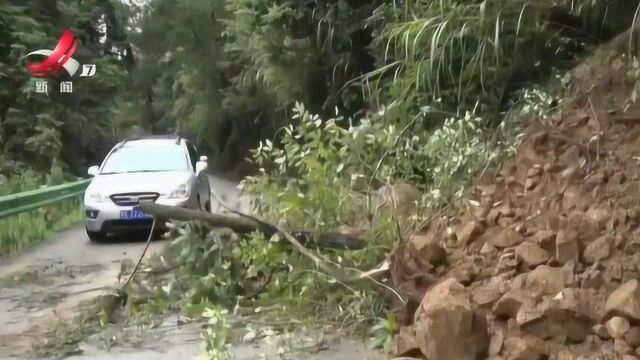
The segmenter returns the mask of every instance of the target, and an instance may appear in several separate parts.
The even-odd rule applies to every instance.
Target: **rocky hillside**
[[[441,360],[504,359],[640,359],[640,105],[631,105],[625,112],[625,103],[630,97],[636,81],[630,74],[630,61],[614,45],[604,48],[573,71],[574,95],[560,110],[560,119],[552,126],[533,126],[515,157],[496,170],[477,179],[465,198],[467,205],[459,213],[436,217],[425,229],[397,247],[392,256],[392,282],[406,300],[396,301],[404,322],[395,340],[395,355],[418,359]]]

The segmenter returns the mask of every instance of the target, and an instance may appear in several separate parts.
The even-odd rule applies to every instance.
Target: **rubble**
[[[613,106],[603,99],[611,93],[608,83],[596,83],[585,77],[591,103],[581,100],[566,108],[552,126],[532,127],[530,134],[524,137],[521,150],[493,173],[478,177],[463,196],[479,205],[469,209],[457,209],[430,224],[430,229],[454,228],[455,244],[445,241],[445,235],[430,230],[413,236],[406,247],[399,247],[396,267],[392,279],[402,279],[390,285],[406,294],[425,294],[409,325],[400,329],[400,334],[410,331],[408,326],[415,328],[415,345],[407,345],[406,335],[397,336],[397,353],[414,346],[411,357],[428,359],[561,360],[594,359],[640,359],[640,160],[640,130],[636,124],[616,124],[618,116],[605,111]],[[409,280],[414,273],[434,279],[427,286],[417,289]],[[637,117],[640,112],[640,103],[629,106],[630,117]],[[615,98],[620,108],[625,99]],[[627,76],[624,69],[614,76]]]

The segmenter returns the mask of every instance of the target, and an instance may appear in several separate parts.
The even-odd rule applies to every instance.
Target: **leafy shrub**
[[[230,339],[230,326],[227,321],[226,317],[228,312],[226,310],[213,307],[214,308],[207,308],[203,315],[207,320],[208,326],[203,337],[202,335],[204,341],[201,344],[201,353],[198,359],[207,360],[227,360],[232,358]]]
[[[441,126],[430,133],[421,129],[420,116],[402,128],[384,121],[384,111],[376,118],[363,120],[358,127],[343,128],[347,122],[342,116],[324,121],[317,116],[307,113],[302,105],[296,104],[294,119],[299,120],[299,125],[294,128],[292,124],[285,128],[280,147],[274,147],[271,142],[262,143],[253,153],[253,159],[260,167],[260,175],[246,178],[241,186],[248,192],[255,195],[257,212],[268,215],[272,218],[286,218],[289,223],[298,226],[310,226],[309,222],[314,222],[319,226],[334,226],[349,221],[345,214],[362,211],[353,211],[353,207],[361,206],[361,199],[350,190],[350,179],[355,177],[374,178],[380,183],[386,183],[400,178],[427,193],[431,201],[446,201],[461,191],[465,182],[473,174],[489,165],[500,154],[483,132],[484,119],[467,112],[464,117],[449,117]],[[287,186],[281,186],[284,177]]]

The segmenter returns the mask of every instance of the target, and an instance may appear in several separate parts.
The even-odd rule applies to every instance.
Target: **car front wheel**
[[[106,234],[103,232],[97,231],[99,232],[95,232],[87,230],[86,231],[86,232],[88,236],[91,241],[96,243],[103,242],[105,239],[106,241]]]

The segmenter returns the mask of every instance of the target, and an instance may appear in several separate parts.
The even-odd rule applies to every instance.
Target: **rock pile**
[[[518,155],[494,174],[478,179],[466,197],[473,206],[456,215],[437,219],[407,241],[398,245],[392,255],[391,283],[407,300],[397,305],[404,323],[396,337],[395,356],[431,360],[519,359],[640,359],[640,160],[640,120],[633,122],[634,114],[640,114],[640,106],[633,105],[626,113],[612,110],[620,107],[630,89],[623,80],[626,76],[624,69],[608,63],[593,71],[607,72],[608,76],[566,110],[554,126],[533,132],[526,138]],[[619,93],[620,101],[608,102],[603,94]]]

